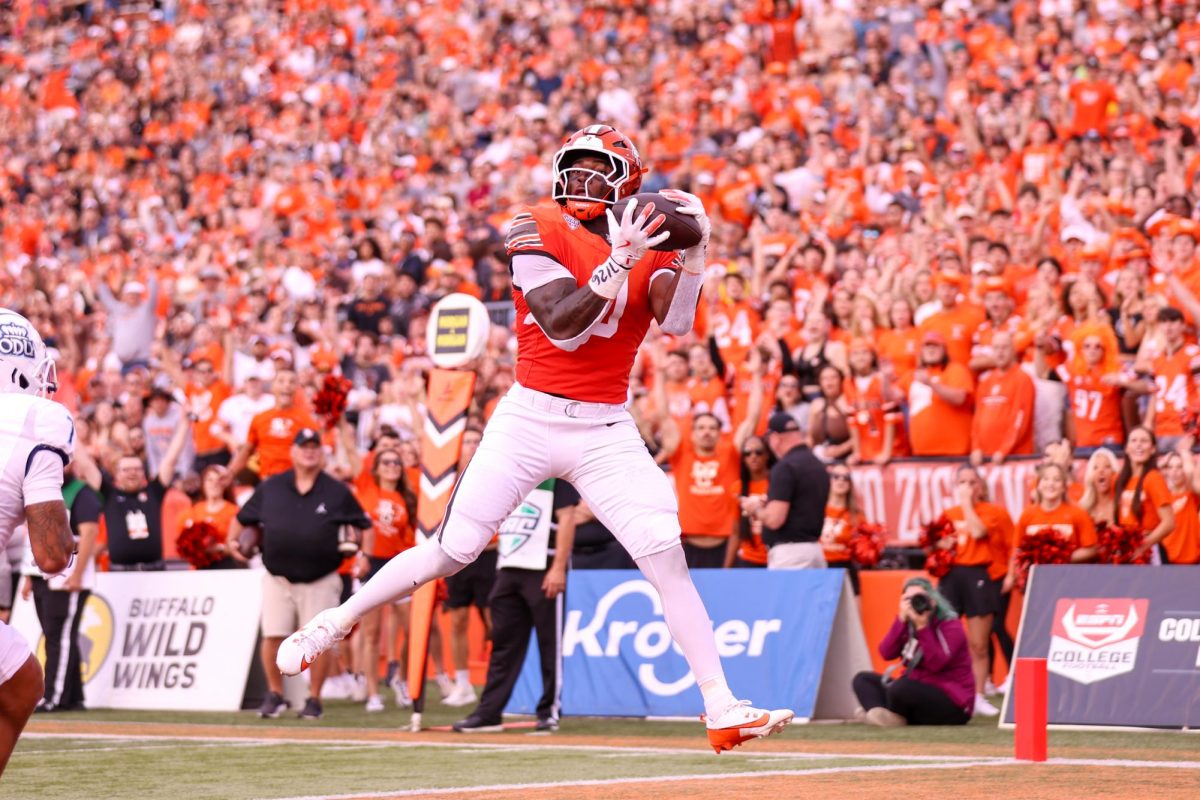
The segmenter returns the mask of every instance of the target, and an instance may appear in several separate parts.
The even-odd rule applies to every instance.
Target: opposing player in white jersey
[[[47,575],[59,573],[68,567],[74,546],[62,493],[64,468],[72,458],[74,439],[73,419],[65,407],[47,398],[55,391],[55,368],[37,331],[22,315],[0,307],[0,550],[7,544],[15,528],[26,522],[32,551],[39,569]],[[7,625],[0,623],[0,772],[1,776],[23,727],[44,693],[41,667],[23,637]]]
[[[278,651],[277,665],[285,675],[300,672],[369,610],[408,594],[427,581],[455,573],[478,556],[500,524],[525,495],[547,477],[560,477],[574,485],[598,518],[618,538],[661,597],[666,622],[702,691],[709,742],[718,752],[782,729],[793,717],[791,710],[761,710],[737,701],[727,685],[713,637],[712,623],[688,573],[681,544],[677,505],[671,483],[652,460],[625,405],[632,362],[653,318],[666,332],[682,336],[691,330],[705,268],[709,223],[699,198],[683,192],[662,192],[683,212],[696,216],[703,231],[701,243],[679,254],[652,251],[668,234],[655,234],[664,218],[631,200],[618,221],[610,206],[638,192],[644,170],[631,140],[607,125],[594,125],[572,134],[555,156],[553,201],[526,208],[516,215],[506,238],[513,277],[518,343],[517,382],[496,407],[475,457],[461,475],[436,538],[396,557],[344,605],[320,614],[285,641]]]

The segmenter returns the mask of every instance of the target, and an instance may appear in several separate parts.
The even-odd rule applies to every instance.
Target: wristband
[[[615,300],[621,288],[628,278],[630,270],[621,267],[610,257],[595,268],[588,282],[589,288],[596,294],[609,300]]]

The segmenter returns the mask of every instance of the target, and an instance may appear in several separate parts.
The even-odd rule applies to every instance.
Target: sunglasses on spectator
[[[850,480],[850,475],[841,473],[831,473],[830,476],[831,480]]]
[[[743,457],[760,456],[765,455],[765,449],[761,448],[753,448],[742,451]]]
[[[401,466],[402,462],[397,459],[386,459],[378,461],[381,467],[386,467]]]

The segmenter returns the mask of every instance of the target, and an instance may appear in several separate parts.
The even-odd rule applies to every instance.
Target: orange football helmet
[[[645,170],[637,150],[630,139],[611,126],[597,124],[582,129],[569,136],[555,155],[553,163],[554,186],[552,196],[572,217],[582,220],[594,219],[604,213],[605,209],[619,200],[637,193],[640,188]],[[607,174],[574,166],[575,161],[585,156],[598,156],[607,160],[610,166]],[[570,193],[569,186],[573,172],[585,178],[583,194]],[[603,196],[594,196],[590,193],[596,177],[601,179],[605,188]]]

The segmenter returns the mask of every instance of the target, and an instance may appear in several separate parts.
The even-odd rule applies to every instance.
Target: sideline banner
[[[261,605],[261,570],[219,570],[198,572],[98,573],[96,586],[85,607],[80,627],[85,703],[93,708],[235,711],[241,707],[251,660],[257,657],[256,647]],[[25,637],[44,664],[45,646],[32,600],[18,598],[14,606],[13,627]]]
[[[762,707],[791,707],[801,722],[819,716],[849,716],[853,709],[850,682],[855,671],[870,668],[870,660],[844,569],[777,571],[732,569],[692,571],[692,577],[712,619],[719,653],[732,691]],[[669,636],[657,592],[633,570],[588,570],[569,573],[562,647],[563,713],[571,715],[695,717],[704,711],[701,696],[681,652]],[[534,642],[506,712],[532,714],[542,690]]]
[[[884,526],[888,544],[917,545],[923,525],[936,519],[944,510],[957,504],[953,496],[955,473],[966,460],[951,461],[898,461],[885,466],[862,466],[852,468],[852,478],[868,521]],[[1013,519],[1017,519],[1027,503],[1026,494],[1037,460],[1009,460],[1000,466],[987,465],[981,468],[992,501],[1007,508]]]
[[[1016,656],[1046,658],[1049,672],[1048,723],[1177,728],[1200,727],[1200,566],[1125,566],[1067,565],[1034,567],[1021,624]],[[1005,725],[1013,723],[1014,705],[1006,696],[1002,719]]]

